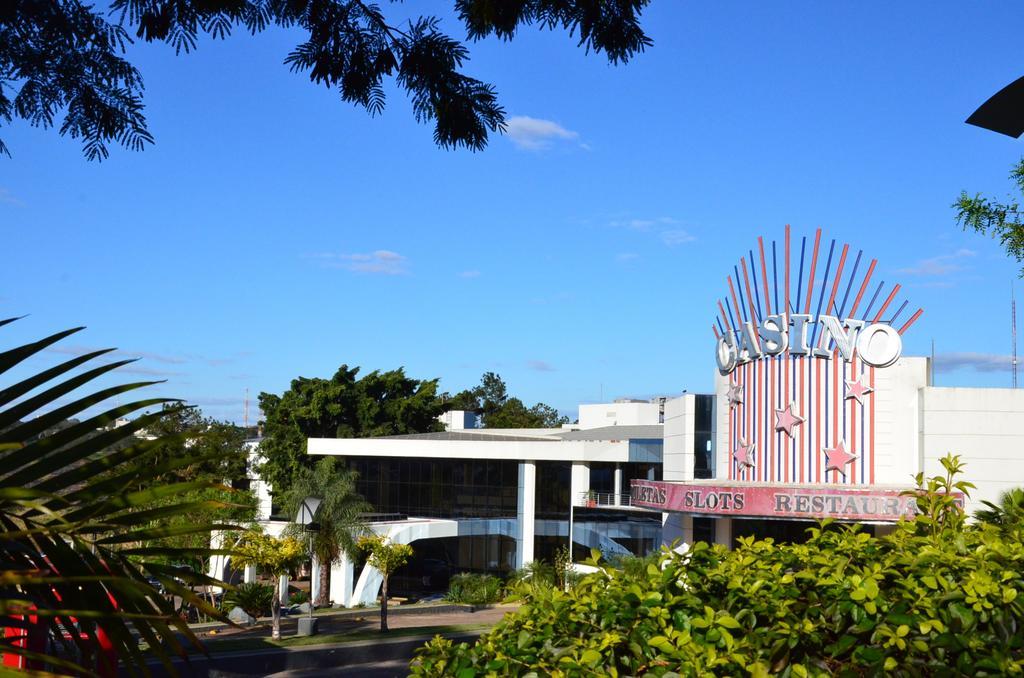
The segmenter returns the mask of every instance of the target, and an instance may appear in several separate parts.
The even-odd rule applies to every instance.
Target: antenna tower
[[[248,430],[249,424],[249,392],[248,388],[245,389],[244,408],[244,428]]]
[[[1018,362],[1017,357],[1017,342],[1016,319],[1016,315],[1015,298],[1013,285],[1011,282],[1011,320],[1012,342],[1012,388],[1018,388],[1017,366]]]

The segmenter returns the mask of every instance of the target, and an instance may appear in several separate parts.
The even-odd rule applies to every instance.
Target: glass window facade
[[[698,479],[710,479],[715,477],[715,461],[713,451],[713,428],[714,396],[697,394],[695,398],[695,426],[694,449],[694,477]]]
[[[347,466],[358,473],[357,491],[372,505],[375,512],[439,518],[515,517],[517,509],[518,467],[517,461],[352,457],[346,460]]]
[[[536,463],[536,500],[535,509],[537,519],[554,519],[567,518],[569,513],[571,472],[571,462],[540,461]]]

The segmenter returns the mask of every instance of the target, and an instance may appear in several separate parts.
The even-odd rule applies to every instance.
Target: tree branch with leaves
[[[981,196],[980,192],[972,196],[962,190],[960,197],[952,206],[956,211],[956,223],[966,230],[971,230],[997,238],[1007,253],[1019,263],[1024,263],[1024,214],[1017,199],[1009,195],[1005,203]],[[1013,167],[1009,176],[1020,192],[1024,195],[1024,158]],[[1020,275],[1024,278],[1024,266]]]
[[[379,5],[355,0],[112,0],[109,14],[77,0],[6,0],[0,4],[0,120],[10,122],[16,116],[44,129],[54,126],[61,112],[60,134],[82,139],[88,160],[108,158],[110,142],[138,151],[155,142],[143,113],[143,83],[141,73],[123,56],[134,38],[168,43],[178,53],[196,50],[201,35],[223,40],[237,27],[254,35],[273,27],[298,31],[305,37],[283,60],[293,72],[307,73],[311,82],[335,90],[343,101],[359,105],[376,117],[385,107],[384,81],[392,78],[410,97],[416,121],[434,123],[434,142],[442,148],[484,149],[490,134],[504,129],[505,115],[494,87],[463,72],[470,53],[463,43],[444,34],[438,17],[429,15],[409,18],[402,28],[388,21]],[[453,9],[473,42],[494,35],[508,42],[523,25],[568,31],[587,52],[605,53],[612,64],[626,61],[652,44],[639,25],[639,16],[650,0],[455,0]],[[10,153],[0,140],[0,155]]]

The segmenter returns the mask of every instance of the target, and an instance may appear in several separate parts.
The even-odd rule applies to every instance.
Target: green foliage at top
[[[640,574],[607,567],[582,579],[568,592],[549,588],[472,645],[436,638],[420,651],[411,669],[416,676],[683,676],[969,675],[973,676],[1020,675],[1024,672],[1024,608],[1020,594],[1024,587],[1024,548],[1020,526],[1009,531],[984,524],[970,525],[948,492],[956,488],[957,460],[947,458],[947,475],[927,479],[918,500],[921,516],[898,524],[893,534],[877,539],[854,528],[830,529],[812,528],[806,544],[782,544],[743,538],[735,550],[698,543],[683,555],[666,550]]]
[[[330,379],[300,377],[292,381],[289,389],[280,395],[265,393],[259,394],[259,405],[265,416],[264,435],[260,449],[265,460],[260,469],[261,478],[271,483],[276,493],[285,491],[301,468],[311,466],[315,460],[306,455],[306,441],[307,437],[352,438],[427,432],[442,430],[437,418],[444,408],[437,394],[438,380],[418,380],[407,377],[401,368],[385,372],[373,371],[358,379],[359,369],[342,365]]]
[[[159,453],[183,440],[177,433],[146,440],[135,437],[140,430],[160,428],[167,411],[144,414],[118,427],[117,422],[134,413],[164,404],[168,399],[131,397],[151,381],[96,387],[94,382],[132,360],[104,361],[111,349],[90,351],[37,371],[26,369],[26,361],[39,356],[80,327],[0,352],[0,375],[22,374],[0,385],[0,634],[16,633],[28,611],[45,625],[62,657],[94,655],[99,627],[129,671],[143,670],[146,658],[138,647],[143,640],[162,661],[183,651],[182,640],[199,647],[199,642],[165,596],[148,581],[155,578],[165,590],[218,620],[224,616],[196,595],[192,586],[221,583],[171,564],[219,553],[207,547],[211,529],[232,529],[203,519],[180,521],[187,514],[206,516],[227,507],[223,501],[201,494],[216,487],[208,478],[180,476],[184,469],[211,464],[211,450],[181,446],[173,456]],[[57,656],[31,657],[39,669],[77,673],[79,669]],[[84,638],[72,628],[72,618],[90,622]],[[27,654],[23,649],[8,644],[3,650]],[[196,545],[184,546],[181,540],[194,537]],[[9,45],[0,37],[0,51]],[[1,327],[13,320],[0,320]]]
[[[452,577],[449,586],[449,590],[445,597],[448,602],[475,605],[482,605],[495,603],[502,599],[502,592],[503,586],[502,582],[498,577],[491,575],[468,573],[461,573]]]
[[[1006,202],[1000,202],[983,196],[979,193],[972,196],[963,190],[960,196],[953,206],[956,211],[956,222],[965,229],[970,229],[982,234],[989,234],[998,239],[1008,254],[1020,262],[1024,262],[1024,214],[1017,199],[1009,196]],[[1010,177],[1020,192],[1024,194],[1024,158],[1011,169]],[[1020,274],[1024,278],[1024,267]]]
[[[411,545],[391,542],[379,535],[371,535],[358,538],[358,547],[367,553],[367,564],[379,570],[385,578],[389,576],[396,570],[405,565],[413,554]]]
[[[481,415],[483,426],[489,428],[553,428],[569,422],[568,418],[560,415],[555,409],[541,402],[529,408],[519,399],[508,395],[507,385],[497,373],[487,372],[482,375],[480,384],[471,389],[465,390],[452,396],[446,396],[445,409],[452,409],[474,411]]]
[[[408,94],[417,121],[434,123],[434,141],[441,147],[485,148],[489,134],[504,128],[504,113],[493,86],[466,75],[464,67],[469,55],[466,45],[442,32],[438,17],[414,15],[403,21],[390,21],[379,5],[361,0],[115,0],[95,6],[75,0],[5,0],[0,3],[0,121],[20,117],[35,126],[52,127],[61,114],[60,133],[83,139],[87,159],[102,159],[108,155],[107,145],[113,141],[137,151],[154,142],[143,114],[141,73],[122,56],[133,35],[147,42],[164,41],[178,52],[195,50],[203,34],[221,40],[237,28],[254,35],[275,26],[301,41],[283,59],[291,71],[307,74],[311,82],[335,90],[340,98],[377,116],[385,107],[385,83],[391,80]],[[510,41],[520,27],[531,24],[568,31],[587,51],[604,52],[612,63],[625,61],[652,43],[639,26],[639,15],[649,0],[598,2],[578,0],[454,0],[455,13],[471,41],[494,35]],[[433,2],[422,4],[430,11],[437,9]],[[0,154],[7,150],[0,140]]]
[[[240,568],[249,565],[253,565],[277,577],[291,571],[305,558],[306,552],[303,543],[291,536],[275,537],[253,529],[246,533],[235,548],[235,562]]]

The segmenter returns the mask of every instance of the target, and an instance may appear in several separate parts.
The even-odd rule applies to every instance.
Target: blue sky
[[[18,122],[0,131],[15,157],[0,160],[0,226],[6,251],[0,274],[0,315],[32,314],[4,331],[4,347],[80,323],[89,329],[65,343],[70,351],[109,345],[141,358],[131,374],[168,380],[150,392],[187,398],[214,416],[241,421],[244,392],[282,391],[295,376],[329,376],[343,362],[370,370],[403,366],[415,377],[439,377],[450,392],[475,384],[484,370],[499,371],[515,395],[572,412],[579,401],[709,390],[715,372],[710,324],[733,263],[762,236],[780,239],[788,222],[796,237],[823,232],[880,260],[876,278],[901,282],[912,307],[926,311],[907,336],[905,354],[950,354],[937,376],[940,385],[1008,386],[1009,293],[1019,270],[990,239],[959,231],[949,206],[962,189],[1007,195],[1009,169],[1022,155],[1019,142],[962,123],[978,104],[1021,74],[1020,9],[1009,3],[785,3],[682,3],[655,1],[642,20],[655,46],[623,67],[585,53],[565,33],[526,29],[511,44],[488,40],[472,45],[468,73],[494,83],[514,124],[482,153],[436,149],[429,127],[416,123],[401,92],[390,90],[386,113],[374,119],[281,65],[297,36],[282,30],[203,43],[195,54],[177,57],[167,45],[135,45],[129,54],[145,75],[147,114],[158,143],[141,154],[116,149],[104,164],[87,163],[75,142]],[[51,353],[32,363],[38,366],[65,356]],[[424,3],[407,3],[396,11],[417,11]]]

